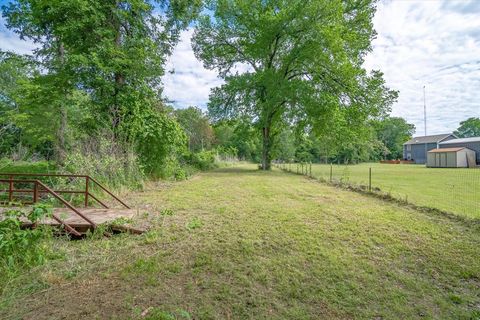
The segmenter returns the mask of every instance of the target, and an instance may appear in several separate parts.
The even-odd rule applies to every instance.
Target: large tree
[[[383,158],[394,159],[400,159],[403,155],[403,143],[410,139],[415,131],[415,127],[413,124],[409,124],[406,120],[400,117],[386,117],[382,119],[374,121],[372,124],[375,130],[378,140],[384,144],[385,148]]]
[[[314,126],[319,134],[327,134],[331,131],[344,129],[353,130],[362,126],[373,116],[382,115],[397,95],[386,88],[380,72],[367,73],[363,68],[364,57],[371,50],[371,40],[376,36],[371,24],[375,9],[374,0],[218,0],[208,2],[208,12],[200,19],[193,38],[195,55],[204,62],[205,67],[218,70],[221,77],[225,78],[225,84],[211,92],[209,111],[213,118],[229,118],[242,114],[248,116],[262,132],[262,169],[269,169],[272,158],[271,151],[276,138],[287,124],[298,124],[306,127]]]
[[[480,136],[480,118],[471,117],[471,118],[461,122],[459,127],[455,132],[454,130],[454,134],[460,138],[476,137]]]
[[[179,33],[199,11],[201,0],[16,0],[3,7],[3,15],[6,17],[7,26],[23,37],[37,42],[39,49],[35,51],[37,60],[42,63],[43,72],[30,96],[33,99],[29,107],[39,109],[41,105],[45,112],[61,115],[52,119],[55,122],[58,159],[62,158],[65,151],[68,119],[68,109],[77,89],[88,95],[89,100],[82,105],[88,105],[89,117],[92,120],[83,127],[89,129],[89,135],[109,127],[116,139],[137,145],[140,152],[145,152],[146,159],[152,156],[150,151],[157,150],[151,145],[151,140],[144,137],[162,137],[168,129],[176,126],[158,108],[162,87],[160,81],[164,71],[164,62],[179,38]],[[165,126],[151,126],[150,122]],[[150,146],[140,145],[150,141]]]

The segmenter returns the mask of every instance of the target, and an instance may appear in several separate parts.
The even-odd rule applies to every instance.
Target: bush
[[[135,120],[137,121],[133,126],[133,136],[136,142],[136,151],[138,152],[139,158],[147,175],[152,178],[164,178],[175,177],[181,174],[179,158],[186,148],[187,142],[187,136],[176,120],[165,113],[146,111],[141,116]]]
[[[200,170],[204,171],[212,169],[216,167],[215,160],[216,153],[213,151],[202,151],[195,153],[191,153],[189,159],[189,164],[199,169]]]
[[[18,210],[13,210],[6,213],[6,219],[0,222],[0,283],[6,283],[6,280],[32,267],[43,264],[48,259],[55,256],[48,240],[52,239],[52,229],[46,226],[43,226],[32,229],[21,229],[23,217],[34,223],[51,214],[51,209],[42,204],[38,204],[27,214]]]

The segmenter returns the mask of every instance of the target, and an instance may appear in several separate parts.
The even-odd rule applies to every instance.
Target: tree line
[[[24,39],[32,40],[38,47],[31,55],[20,55],[9,52],[0,52],[0,151],[3,156],[22,151],[53,160],[60,166],[72,163],[71,155],[75,153],[97,158],[114,153],[118,158],[136,162],[146,175],[161,176],[174,174],[182,165],[212,160],[212,154],[236,155],[241,158],[260,162],[263,169],[269,169],[272,159],[351,162],[400,157],[401,144],[415,129],[402,119],[388,116],[399,93],[386,87],[381,71],[366,71],[363,66],[364,58],[371,49],[371,41],[375,36],[372,21],[375,11],[375,0],[270,0],[266,1],[252,0],[76,0],[15,0],[3,6],[2,12],[8,28]],[[180,31],[191,27],[196,28],[192,40],[194,53],[208,69],[216,70],[225,83],[211,91],[207,115],[195,107],[175,110],[165,101],[161,79],[165,72],[165,62],[179,40]],[[200,153],[213,150],[208,156]]]
[[[161,77],[164,73],[165,61],[178,41],[180,33],[197,16],[202,4],[199,0],[178,1],[108,0],[104,1],[84,0],[77,1],[59,0],[50,1],[32,0],[16,0],[3,6],[2,11],[7,27],[21,37],[32,41],[38,46],[32,55],[24,56],[3,52],[1,56],[2,71],[0,108],[2,124],[2,152],[20,144],[31,151],[53,159],[60,165],[64,164],[73,149],[85,149],[86,144],[94,157],[100,142],[115,144],[119,157],[131,151],[135,154],[138,162],[146,173],[155,175],[160,173],[169,162],[175,162],[186,141],[186,135],[176,120],[168,114],[162,95]]]

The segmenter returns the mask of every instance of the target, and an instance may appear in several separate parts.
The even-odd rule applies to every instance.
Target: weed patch
[[[0,283],[5,283],[19,274],[39,265],[43,264],[46,260],[59,257],[61,254],[52,250],[52,229],[47,226],[41,226],[31,229],[22,229],[22,223],[23,217],[34,224],[40,220],[51,215],[51,209],[47,206],[43,204],[36,204],[30,212],[26,213],[20,210],[13,210],[5,212],[5,219],[0,222]]]

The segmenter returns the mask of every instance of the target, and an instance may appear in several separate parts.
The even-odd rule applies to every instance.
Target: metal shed
[[[433,149],[428,152],[427,161],[427,167],[444,168],[458,168],[475,167],[476,162],[475,159],[476,156],[474,151],[465,147],[459,147],[455,148],[451,148]]]
[[[439,143],[438,149],[439,148],[454,148],[465,147],[476,152],[476,161],[479,166],[480,164],[480,137],[471,137],[469,138],[451,139],[447,141],[446,140]]]

